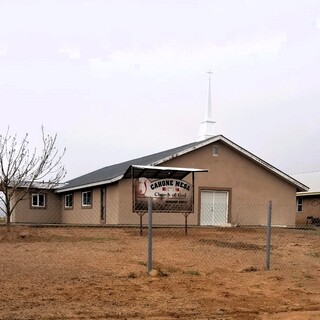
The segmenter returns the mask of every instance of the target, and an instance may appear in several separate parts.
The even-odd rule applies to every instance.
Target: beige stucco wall
[[[209,145],[161,164],[161,166],[186,167],[208,169],[209,173],[197,173],[195,176],[195,212],[189,216],[189,224],[199,224],[200,218],[200,194],[202,189],[225,190],[229,191],[229,222],[233,224],[248,225],[266,225],[267,219],[268,201],[272,199],[273,205],[272,223],[276,225],[295,225],[295,204],[296,188],[281,178],[224,144],[222,142],[214,144],[219,146],[219,156],[213,156],[213,146]],[[135,224],[139,222],[139,216],[132,212],[131,189],[131,180],[124,180],[119,183],[120,200],[120,213],[119,224]],[[170,224],[184,224],[184,218],[182,214],[175,214],[155,213],[153,220],[155,224],[161,223]],[[144,217],[144,223],[146,223],[146,217]]]
[[[119,224],[119,216],[121,212],[120,205],[120,197],[119,182],[115,183],[107,186],[106,197],[106,224]]]
[[[66,209],[64,206],[64,196],[71,192],[62,193],[62,223],[83,224],[118,224],[119,202],[119,192],[118,183],[115,183],[107,186],[98,187],[90,189],[92,192],[92,208],[81,207],[81,199],[83,190],[73,191],[73,209]],[[101,221],[101,188],[103,188],[106,187],[105,199],[106,209],[106,218],[105,222]]]
[[[302,197],[303,201],[302,207],[302,211],[298,212],[297,210],[296,214],[296,224],[304,226],[307,225],[307,218],[308,216],[312,216],[315,218],[320,218],[320,195],[317,195],[313,196],[306,196]]]
[[[31,208],[31,202],[30,198],[29,198],[18,203],[18,204],[14,210],[12,217],[12,222],[29,223],[61,223],[61,206],[60,195],[56,194],[52,191],[46,190],[40,193],[46,193],[46,208]],[[33,193],[31,192],[28,194],[30,195]]]
[[[62,204],[62,223],[83,224],[100,224],[100,199],[101,197],[100,192],[100,188],[94,188],[92,189],[88,189],[76,191],[73,192],[73,209],[66,209],[64,205],[64,196],[69,193],[62,194],[61,200]],[[92,207],[82,207],[82,191],[92,190]]]

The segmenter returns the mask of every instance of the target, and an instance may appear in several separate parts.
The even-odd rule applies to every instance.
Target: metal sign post
[[[269,201],[268,206],[268,212],[267,229],[267,238],[266,255],[266,269],[269,270],[270,270],[270,259],[271,241],[271,231],[272,213],[272,201]]]
[[[151,272],[152,270],[152,199],[150,196],[148,199],[148,272]]]

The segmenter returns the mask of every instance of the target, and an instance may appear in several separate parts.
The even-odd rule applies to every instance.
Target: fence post
[[[144,235],[143,234],[143,222],[142,224],[143,220],[142,222],[143,214],[144,213],[139,213],[140,221],[140,236]]]
[[[148,272],[151,272],[152,270],[152,199],[150,196],[148,199]]]
[[[272,212],[272,201],[269,201],[268,204],[268,210],[267,227],[267,238],[266,255],[266,269],[269,270],[270,270],[270,260],[271,242],[271,230]]]
[[[187,213],[183,214],[185,215],[185,234],[187,237],[188,229],[188,214]]]

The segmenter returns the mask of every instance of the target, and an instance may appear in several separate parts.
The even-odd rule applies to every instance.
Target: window
[[[297,212],[302,212],[303,206],[303,199],[302,197],[298,197],[297,200]]]
[[[46,206],[46,198],[44,193],[38,193],[36,194],[32,194],[31,199],[31,206],[34,208],[45,208]]]
[[[68,209],[72,209],[73,207],[73,194],[68,194],[66,195],[65,196],[65,208]]]
[[[213,156],[218,156],[219,154],[219,149],[218,145],[213,145]]]
[[[91,207],[92,205],[92,200],[91,191],[84,191],[86,192],[82,192],[82,207]]]

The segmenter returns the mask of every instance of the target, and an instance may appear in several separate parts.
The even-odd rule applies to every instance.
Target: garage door
[[[228,191],[223,191],[201,190],[201,200],[200,223],[202,225],[223,225],[228,223]]]

